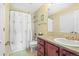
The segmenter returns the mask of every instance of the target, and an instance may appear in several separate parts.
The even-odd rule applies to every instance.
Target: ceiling
[[[16,8],[28,10],[28,12],[32,13],[36,11],[36,10],[40,8],[41,5],[42,7],[43,3],[13,3],[12,2],[11,7]]]
[[[55,13],[59,11],[72,5],[72,3],[52,3],[54,4],[50,4],[48,10],[48,14],[50,15]]]
[[[11,7],[15,8],[28,10],[29,13],[33,13],[41,7],[44,3],[13,3],[12,2]],[[66,8],[72,5],[72,3],[50,3],[48,9],[48,14],[50,15],[55,13],[61,10],[62,9]]]

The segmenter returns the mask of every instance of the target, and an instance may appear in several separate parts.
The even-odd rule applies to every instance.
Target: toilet
[[[30,46],[31,52],[35,51],[37,47],[37,41],[34,40],[30,42]]]

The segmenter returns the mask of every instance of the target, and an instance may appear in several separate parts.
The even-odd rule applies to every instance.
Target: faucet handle
[[[71,31],[73,32],[69,32],[73,34],[74,33],[76,32]]]
[[[77,32],[74,33],[77,34]]]
[[[72,32],[74,31],[70,32],[70,33],[77,34],[77,32]]]

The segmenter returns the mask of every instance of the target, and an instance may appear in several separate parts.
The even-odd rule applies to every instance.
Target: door
[[[4,47],[3,40],[3,4],[0,3],[0,55],[2,56],[4,51]]]
[[[77,56],[77,55],[71,52],[61,48],[60,51],[60,56]]]

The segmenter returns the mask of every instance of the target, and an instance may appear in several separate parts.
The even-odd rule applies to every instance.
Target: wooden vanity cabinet
[[[38,40],[37,47],[37,55],[40,56],[58,56],[59,52],[58,54],[58,47],[49,43],[50,42],[45,41],[40,38],[38,38],[37,42]]]
[[[38,40],[37,48],[37,55],[40,56],[79,56],[77,55],[69,50],[70,49],[63,48],[52,43],[51,45],[51,43],[44,40],[38,37],[38,38],[37,42]]]

